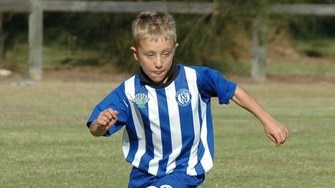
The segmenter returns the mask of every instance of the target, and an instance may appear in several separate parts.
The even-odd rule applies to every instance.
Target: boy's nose
[[[162,66],[161,58],[159,57],[158,57],[155,63],[155,67],[157,68],[161,68]]]

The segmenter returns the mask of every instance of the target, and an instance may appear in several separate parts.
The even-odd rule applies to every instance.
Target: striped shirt
[[[117,123],[108,130],[105,136],[110,136],[125,126],[123,137],[122,146],[125,159],[135,167],[156,176],[160,177],[173,172],[183,172],[191,176],[200,175],[205,173],[212,168],[214,155],[214,145],[213,126],[210,103],[212,97],[218,97],[219,104],[228,104],[234,93],[236,88],[236,84],[224,78],[220,72],[206,67],[189,67],[177,64],[179,72],[175,79],[168,85],[163,88],[154,88],[141,83],[139,74],[136,74],[122,83],[103,99],[94,109],[88,121],[88,127],[92,121],[96,119],[101,111],[107,108],[111,108],[119,112]]]

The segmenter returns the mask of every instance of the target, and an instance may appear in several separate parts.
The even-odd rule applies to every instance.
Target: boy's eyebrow
[[[174,49],[172,48],[167,48],[163,50],[161,51],[172,51]]]
[[[142,48],[143,53],[149,53],[153,52],[156,53],[156,51],[148,49],[148,50]],[[167,48],[162,50],[161,52],[172,51],[174,50],[173,47],[171,48]]]

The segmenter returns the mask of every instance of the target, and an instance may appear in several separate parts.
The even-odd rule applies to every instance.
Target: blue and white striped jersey
[[[88,121],[87,125],[98,117],[99,113],[106,108],[111,108],[119,112],[117,123],[107,131],[106,136],[111,135],[125,126],[123,137],[123,152],[126,160],[135,167],[154,175],[160,177],[173,172],[180,171],[192,176],[203,174],[213,167],[214,149],[213,127],[210,104],[212,97],[218,97],[220,104],[228,104],[234,93],[236,88],[236,84],[224,78],[220,72],[206,67],[190,67],[178,65],[179,73],[177,77],[167,86],[163,88],[154,88],[141,83],[139,73],[133,76],[122,83],[101,101],[94,109]]]

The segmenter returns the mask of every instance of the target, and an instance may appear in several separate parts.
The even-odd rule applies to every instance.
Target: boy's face
[[[157,39],[151,37],[147,37],[140,40],[138,46],[130,48],[134,56],[135,60],[139,62],[142,69],[147,76],[153,81],[157,83],[165,83],[167,79],[167,74],[171,67],[173,60],[175,50],[178,45],[173,40],[167,39],[163,37]]]

